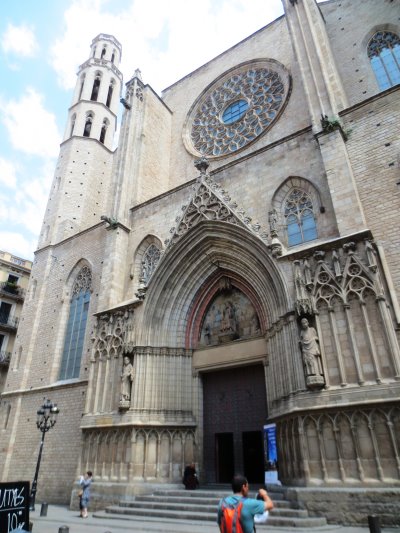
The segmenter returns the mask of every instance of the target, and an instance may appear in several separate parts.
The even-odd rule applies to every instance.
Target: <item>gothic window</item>
[[[73,287],[68,320],[61,363],[59,379],[64,380],[79,377],[80,367],[85,335],[88,311],[89,307],[92,281],[91,270],[85,265],[79,272],[75,280]]]
[[[142,277],[147,285],[160,259],[160,250],[155,244],[151,244],[147,249],[143,257],[142,262]]]
[[[400,40],[399,36],[392,32],[384,31],[379,31],[373,36],[368,45],[368,56],[380,89],[384,90],[400,83]]]
[[[110,83],[108,90],[108,93],[106,102],[106,106],[109,107],[110,107],[111,102],[114,88],[114,80],[111,80]]]
[[[91,99],[93,101],[97,101],[100,85],[101,80],[101,76],[100,73],[96,73],[96,76],[94,81],[92,90]]]
[[[109,124],[107,119],[104,119],[103,122],[101,130],[100,138],[100,142],[104,144],[106,132]]]
[[[292,246],[316,239],[317,237],[317,231],[313,204],[309,195],[303,190],[295,188],[291,191],[284,204],[284,216],[287,229],[288,245]]]
[[[102,60],[105,56],[106,54],[106,50],[105,46],[102,50],[101,54],[101,58]]]
[[[115,51],[113,51],[111,58],[111,63],[114,63],[115,57]]]
[[[92,127],[93,115],[92,113],[88,113],[86,119],[83,136],[88,137],[90,136],[91,128]]]

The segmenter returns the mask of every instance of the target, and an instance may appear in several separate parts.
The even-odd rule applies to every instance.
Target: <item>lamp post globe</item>
[[[37,484],[44,441],[45,435],[56,423],[59,410],[56,403],[52,403],[50,399],[45,399],[44,403],[38,410],[36,423],[37,427],[41,433],[41,439],[35,473],[30,493],[30,510],[35,511],[35,501],[37,489]]]

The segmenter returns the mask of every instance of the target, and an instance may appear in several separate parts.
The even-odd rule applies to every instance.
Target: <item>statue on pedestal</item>
[[[125,356],[123,360],[123,364],[121,376],[121,383],[120,404],[120,408],[126,409],[130,407],[131,393],[132,384],[134,377],[134,369],[129,357]]]
[[[300,344],[302,353],[306,380],[306,384],[308,388],[321,388],[325,385],[325,381],[322,367],[320,347],[319,346],[319,339],[315,328],[311,327],[307,319],[304,317],[301,321],[301,328],[299,344]]]

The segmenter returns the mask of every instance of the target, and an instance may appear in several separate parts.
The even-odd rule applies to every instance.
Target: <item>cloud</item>
[[[36,53],[38,49],[38,45],[36,39],[33,29],[25,25],[15,26],[13,24],[9,24],[1,40],[1,45],[5,53],[11,53],[25,57],[33,57]]]
[[[0,190],[0,228],[7,228],[7,231],[0,231],[0,242],[1,249],[9,251],[15,254],[28,259],[32,257],[37,244],[38,237],[41,227],[54,171],[55,161],[50,159],[44,162],[41,166],[33,171],[21,165],[19,176],[26,176],[25,181],[20,177],[18,187],[12,196],[4,190]],[[13,243],[12,235],[20,235]],[[9,242],[13,244],[11,249]]]
[[[0,235],[1,249],[17,256],[25,259],[32,260],[33,256],[33,252],[36,248],[36,239],[28,239],[19,232],[7,231],[0,231]]]
[[[0,101],[0,107],[2,116],[2,120],[7,130],[12,144],[14,148],[25,153],[39,156],[43,158],[56,157],[59,151],[59,144],[61,140],[61,135],[57,128],[55,116],[43,107],[43,96],[38,93],[32,88],[27,88],[24,95],[18,100]]]
[[[112,34],[121,42],[123,49],[121,69],[127,81],[137,67],[141,68],[144,82],[149,84],[158,92],[192,71],[282,14],[281,0],[252,0],[250,10],[247,0],[203,0],[199,11],[197,0],[171,0],[167,3],[163,0],[132,0],[123,2],[124,10],[117,13],[112,12],[112,3],[101,0],[75,0],[64,13],[65,31],[51,49],[51,64],[56,71],[60,84],[69,90],[75,86],[77,67],[89,57],[91,40],[100,33]]]
[[[15,189],[17,184],[16,169],[16,164],[10,161],[0,157],[0,183],[4,186],[10,188]]]

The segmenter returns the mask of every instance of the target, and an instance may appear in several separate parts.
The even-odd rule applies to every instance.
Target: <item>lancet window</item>
[[[65,337],[59,378],[62,380],[80,377],[79,376],[81,360],[85,336],[87,319],[90,300],[92,281],[92,275],[89,267],[84,266],[79,272],[73,285],[67,327]]]
[[[83,89],[85,80],[85,74],[83,74],[81,78],[81,82],[79,95],[78,99],[80,100],[82,96]]]
[[[317,231],[314,208],[311,198],[304,190],[295,187],[289,194],[284,205],[284,214],[287,231],[288,246],[292,246],[316,239],[317,237]]]
[[[98,96],[100,87],[101,79],[101,75],[100,73],[96,73],[96,77],[95,77],[92,90],[91,99],[93,101],[97,101]]]
[[[379,31],[373,36],[368,45],[367,52],[380,89],[384,90],[400,83],[400,37],[395,33],[387,31]]]
[[[111,102],[114,88],[115,81],[113,80],[111,80],[110,83],[108,90],[107,98],[106,102],[106,106],[109,107],[110,107]]]
[[[75,125],[76,119],[76,114],[73,114],[72,118],[71,119],[71,125],[70,136],[72,136],[74,132]]]
[[[84,129],[83,136],[88,137],[90,136],[93,119],[93,115],[92,113],[88,113],[86,117],[85,125]]]
[[[99,139],[101,143],[104,143],[107,130],[109,123],[107,119],[104,119],[103,122],[100,135],[100,139]]]

